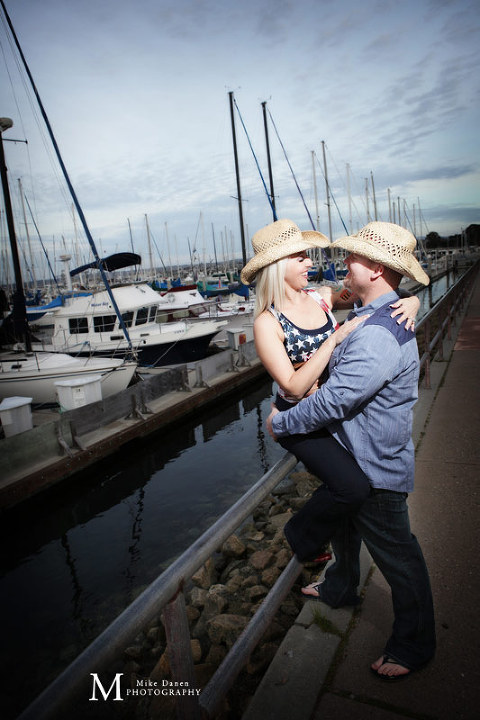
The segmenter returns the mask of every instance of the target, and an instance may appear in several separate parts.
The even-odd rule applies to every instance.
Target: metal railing
[[[439,360],[443,360],[444,341],[452,339],[452,326],[464,305],[478,273],[480,261],[477,260],[452,286],[447,292],[418,323],[416,330],[420,354],[420,371],[423,376],[425,388],[430,388],[430,370],[432,360],[436,354]]]
[[[147,624],[163,612],[172,683],[179,682],[190,688],[195,688],[194,667],[185,599],[185,588],[191,578],[297,464],[296,458],[287,452],[272,468],[174,562],[89,646],[61,674],[20,716],[18,720],[38,720],[73,717],[72,708],[79,708],[91,693],[91,674],[110,671],[132,639],[144,629]],[[293,557],[208,683],[198,696],[186,694],[177,698],[177,717],[181,720],[196,720],[213,717],[302,570],[303,566]],[[467,298],[477,274],[479,265],[478,261],[452,287],[448,292],[419,323],[418,331],[423,330],[424,346],[420,361],[428,388],[430,380],[430,366],[434,353],[442,356],[444,336],[451,337],[451,325]]]

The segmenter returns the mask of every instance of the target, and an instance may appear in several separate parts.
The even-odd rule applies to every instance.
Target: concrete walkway
[[[287,634],[242,720],[401,720],[405,718],[424,720],[472,720],[480,717],[480,573],[479,566],[480,544],[480,281],[478,277],[455,342],[445,349],[445,361],[434,363],[432,390],[423,390],[415,412],[414,438],[416,443],[416,489],[409,499],[412,530],[420,541],[430,573],[435,603],[438,647],[435,659],[427,668],[396,684],[380,681],[368,668],[381,654],[393,620],[389,587],[364,550],[363,559],[365,584],[363,604],[359,610],[332,610],[322,603],[307,601],[295,624]]]

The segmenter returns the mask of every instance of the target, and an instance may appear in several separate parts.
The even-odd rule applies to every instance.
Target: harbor
[[[105,613],[106,605],[97,607],[98,619],[87,619],[85,600],[90,593],[78,573],[78,550],[74,549],[78,542],[73,540],[79,531],[73,529],[80,522],[82,526],[87,521],[85,501],[89,496],[93,501],[92,530],[104,515],[108,519],[106,500],[108,493],[114,491],[124,508],[123,514],[127,513],[125,531],[128,527],[130,516],[131,538],[127,565],[123,571],[119,568],[121,574],[126,573],[123,583],[127,589],[126,598],[132,599],[142,587],[135,589],[139,569],[150,558],[158,573],[171,562],[173,553],[182,551],[182,546],[167,538],[175,538],[179,531],[184,533],[190,527],[191,541],[203,531],[222,508],[226,509],[235,499],[243,489],[255,482],[256,477],[274,464],[279,457],[277,446],[265,442],[263,423],[268,413],[272,395],[271,383],[266,380],[252,350],[251,341],[247,341],[234,350],[224,351],[187,370],[192,388],[188,390],[183,387],[156,400],[139,396],[137,401],[138,415],[128,419],[120,418],[112,423],[124,441],[135,427],[135,435],[144,436],[140,445],[127,442],[125,452],[121,452],[110,430],[102,437],[106,429],[99,427],[87,433],[79,432],[78,438],[85,449],[73,446],[72,456],[80,458],[85,452],[99,444],[106,453],[104,461],[90,457],[86,471],[72,474],[70,482],[66,477],[60,484],[54,484],[50,491],[36,492],[29,503],[32,530],[45,524],[49,527],[53,519],[50,515],[49,504],[56,505],[55,496],[59,496],[60,507],[64,505],[68,498],[80,494],[81,504],[75,502],[72,530],[64,526],[64,537],[58,547],[64,555],[64,567],[68,572],[62,583],[73,581],[75,589],[74,613],[72,620],[80,632],[78,639],[92,637],[91,630],[108,617]],[[168,446],[173,446],[174,455],[182,452],[178,433],[190,433],[191,438],[189,442],[192,447],[199,439],[197,432],[191,435],[194,424],[187,419],[210,405],[210,409],[202,423],[203,448],[201,457],[205,458],[204,462],[192,459],[193,465],[183,471],[179,468],[178,480],[173,474],[171,482],[177,491],[165,495],[168,484],[156,501],[149,490],[147,496],[138,481],[140,468],[148,461],[148,478],[155,467],[147,457],[148,453],[144,444],[146,436],[150,436],[154,442],[158,436]],[[200,503],[200,516],[195,520],[189,510],[172,523],[172,530],[168,530],[168,521],[161,533],[157,531],[160,545],[169,549],[162,562],[157,550],[146,556],[142,541],[147,530],[146,509],[150,508],[148,514],[164,505],[165,520],[161,521],[162,527],[168,517],[176,512],[171,503],[175,494],[181,504],[186,493],[193,499],[195,495],[196,476],[206,479],[210,476],[215,499],[210,506],[205,496],[209,494],[205,486],[195,503]],[[213,473],[215,465],[227,467],[227,459],[223,454],[215,455],[210,470],[207,458],[206,448],[211,446],[211,439],[219,437],[224,417],[237,424],[237,430],[232,430],[237,440],[233,446],[230,435],[225,438],[230,455],[238,444],[238,456],[233,453],[231,470],[221,472],[223,491],[219,494],[218,483]],[[250,439],[246,446],[241,442],[242,434],[237,422],[245,416],[247,411],[252,412],[252,429],[248,435]],[[82,423],[98,422],[94,408],[87,412],[88,406],[72,412],[84,416],[83,421],[77,420],[77,429],[82,430]],[[164,450],[157,446],[155,452],[162,466],[168,461]],[[109,599],[109,616],[112,617],[110,611],[115,608],[117,613],[121,613],[122,608],[113,597]],[[241,466],[245,452],[251,453],[252,446],[257,448],[247,466]],[[11,518],[10,526],[23,515],[13,507],[8,514]],[[122,479],[121,473],[129,462],[132,468],[130,480]],[[35,529],[33,537],[43,544],[47,539],[43,532]],[[100,565],[106,569],[110,566],[111,560],[99,557]],[[67,455],[61,462],[71,469],[72,458]],[[250,465],[257,456],[259,465],[256,474]],[[240,391],[244,410],[236,411]],[[85,538],[89,552],[95,555],[94,545]],[[66,655],[67,647],[62,654],[67,659],[77,643],[73,643]],[[220,361],[222,356],[231,355],[227,363],[223,357],[223,369]],[[244,381],[249,392],[245,393],[240,389]],[[235,465],[240,470],[238,480],[233,469]],[[39,522],[38,513],[45,516],[45,523]],[[168,432],[168,422],[173,422],[172,432]],[[148,572],[153,580],[152,569],[147,562]],[[185,487],[185,491],[178,496],[179,487]],[[220,363],[220,366],[208,366],[211,362]],[[231,480],[231,489],[223,486]],[[22,483],[13,483],[11,487],[20,487]],[[130,399],[127,410],[133,410]],[[163,416],[160,426],[156,427],[161,415]],[[222,392],[232,393],[232,394],[222,397]],[[92,541],[98,536],[95,529]],[[133,458],[138,458],[138,463],[132,463]],[[186,484],[188,472],[190,485]],[[167,373],[164,369],[158,376]],[[454,281],[450,277],[449,286]],[[252,384],[256,390],[252,393]]]

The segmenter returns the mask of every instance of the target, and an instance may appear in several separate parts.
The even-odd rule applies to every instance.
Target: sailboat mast
[[[10,242],[15,279],[16,288],[13,296],[13,315],[15,326],[15,332],[18,332],[20,337],[24,339],[27,352],[31,352],[31,341],[28,328],[26,309],[25,297],[23,289],[21,270],[16,239],[12,207],[8,183],[7,171],[3,145],[3,132],[14,126],[12,120],[8,118],[0,118],[0,170],[4,199],[5,211]]]
[[[316,180],[315,159],[315,151],[313,150],[311,151],[312,161],[312,172],[313,178],[314,192],[316,212],[316,228],[318,232],[320,229],[320,223],[319,208],[318,201],[317,184]]]
[[[274,221],[277,221],[273,180],[273,179],[270,150],[267,118],[266,111],[266,100],[262,104],[263,116],[265,133],[267,156],[268,169],[269,173],[270,191],[270,196]]]
[[[169,262],[170,270],[170,279],[173,279],[173,269],[171,255],[170,251],[170,247],[168,231],[168,225],[166,221],[165,222],[165,229],[167,248]]]
[[[147,214],[145,214],[145,218],[147,234],[147,240],[149,259],[150,265],[151,279],[152,281],[156,279],[156,273],[154,272],[153,255],[151,242],[150,231]]]
[[[350,234],[353,234],[352,211],[351,187],[350,186],[350,165],[348,162],[346,165],[347,191],[348,196],[349,218],[349,230]]]
[[[330,202],[330,194],[328,177],[325,148],[325,142],[321,140],[324,168],[324,173],[326,188],[326,195],[328,216],[329,236],[331,242],[333,242],[332,233],[331,211]]]
[[[22,50],[3,0],[0,0],[1,5],[8,25],[37,101],[58,161],[68,188],[86,235],[106,289],[122,330],[128,343],[129,350],[133,353],[133,346],[126,326],[110,286],[104,270],[94,241],[89,228],[84,214],[72,184],[62,157],[48,117]]]
[[[373,172],[371,171],[370,175],[371,175],[372,195],[373,199],[374,211],[374,218],[376,222],[378,220],[376,199],[374,181]]]
[[[242,202],[240,182],[238,157],[236,139],[235,124],[233,106],[233,93],[231,90],[229,93],[230,109],[234,154],[236,174],[237,190],[238,199],[239,217],[241,237],[243,266],[246,264],[246,252],[245,241],[244,226]]]
[[[369,204],[368,180],[368,178],[364,178],[365,184],[365,196],[366,206],[367,222],[368,224],[371,220]]]
[[[28,228],[24,198],[24,197],[21,179],[18,179],[19,192],[21,200],[26,235],[29,252],[32,277],[34,285],[34,291],[36,294],[37,288],[37,281],[35,269],[35,260],[32,251],[30,236]]]

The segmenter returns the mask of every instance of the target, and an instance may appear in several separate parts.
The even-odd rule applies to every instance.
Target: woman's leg
[[[370,492],[370,484],[367,477],[360,468],[351,454],[324,429],[307,435],[294,435],[279,439],[282,446],[296,456],[298,460],[303,462],[309,471],[320,479],[322,483],[302,509],[292,517],[285,527],[285,534],[289,543],[301,562],[315,557],[321,547],[333,537],[342,519],[350,516],[358,511]]]

